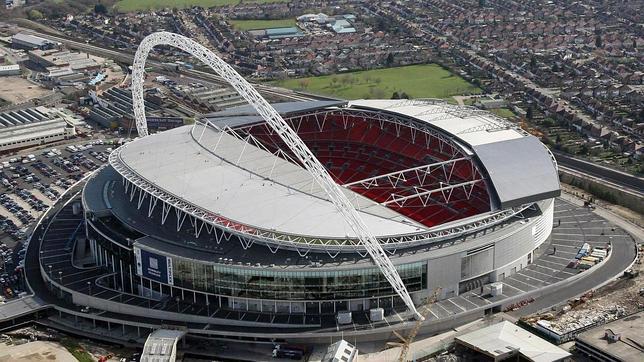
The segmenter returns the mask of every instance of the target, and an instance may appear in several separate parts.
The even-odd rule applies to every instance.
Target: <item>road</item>
[[[566,167],[590,176],[609,181],[611,183],[621,188],[632,191],[641,197],[644,197],[644,179],[633,175],[593,163],[566,155],[559,152],[553,152],[559,165]]]

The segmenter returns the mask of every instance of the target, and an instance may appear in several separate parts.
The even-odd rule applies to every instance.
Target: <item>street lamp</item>
[[[88,293],[90,297],[92,295],[91,290],[91,281],[89,281],[87,282],[88,288]]]

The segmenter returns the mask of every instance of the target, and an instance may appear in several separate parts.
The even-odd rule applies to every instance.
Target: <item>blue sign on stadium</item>
[[[137,272],[142,276],[161,283],[173,285],[172,259],[165,256],[150,252],[150,251],[139,249],[135,249],[135,253],[137,258]]]

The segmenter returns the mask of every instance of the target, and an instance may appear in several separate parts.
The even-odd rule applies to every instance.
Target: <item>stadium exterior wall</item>
[[[412,288],[410,293],[415,303],[419,304],[436,288],[442,288],[440,299],[456,296],[465,291],[474,289],[491,282],[500,281],[527,266],[532,258],[533,253],[548,237],[552,229],[554,200],[547,200],[540,203],[543,212],[538,216],[519,221],[510,229],[503,228],[487,232],[486,238],[471,237],[470,241],[422,253],[419,258],[412,263],[395,265],[403,269],[412,264],[417,265],[421,263],[426,270],[424,286],[418,288]],[[312,300],[308,299],[266,298],[237,297],[233,295],[214,293],[210,290],[201,290],[195,287],[184,287],[177,283],[180,278],[175,270],[175,281],[173,285],[149,278],[138,273],[125,279],[126,283],[133,283],[130,290],[138,290],[136,284],[145,285],[147,289],[156,291],[167,289],[183,295],[207,295],[213,305],[222,305],[232,309],[300,313],[306,311],[306,303],[317,303],[316,309],[322,310],[324,303],[333,303],[333,309],[342,304],[351,310],[367,309],[374,306],[369,297]],[[136,270],[134,250],[123,246],[124,241],[118,239],[96,226],[92,221],[87,220],[88,237],[97,261],[112,269],[125,268],[127,274],[132,274]],[[188,263],[192,269],[217,267],[215,263],[173,255],[157,247],[151,248],[144,245],[138,247],[149,252],[171,258],[174,266]],[[331,266],[319,268],[297,270],[298,274],[314,273],[318,275],[322,273],[332,274],[339,272]],[[130,254],[129,262],[124,265],[112,265],[112,258],[108,254],[118,249],[117,255]],[[377,303],[394,304],[395,294],[376,295]],[[234,265],[226,270],[239,270],[240,277],[252,272],[258,268]],[[276,278],[285,273],[276,271],[273,275],[268,268],[262,270],[262,275]],[[111,246],[97,245],[98,234],[102,243],[109,242]],[[197,281],[190,281],[189,285],[198,285]],[[210,283],[218,282],[211,279]],[[364,269],[364,263],[360,268]]]

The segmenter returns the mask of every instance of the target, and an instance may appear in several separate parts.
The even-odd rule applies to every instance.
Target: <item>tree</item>
[[[486,0],[479,0],[478,3],[479,7],[485,7],[486,5]]]
[[[330,81],[330,84],[332,88],[335,88],[338,84],[338,78],[337,76],[333,76]]]
[[[100,3],[99,3],[94,6],[94,11],[96,14],[100,14],[104,15],[108,13],[107,8],[104,4]]]
[[[533,55],[530,60],[530,66],[533,70],[535,68],[537,64],[536,59],[535,55],[534,57]]]
[[[39,10],[33,9],[28,12],[28,18],[31,20],[39,20],[43,18],[43,14]]]
[[[600,34],[597,34],[595,40],[595,46],[598,48],[602,48],[603,46],[603,42]]]
[[[400,95],[400,99],[410,99],[410,97],[407,93],[403,92]]]
[[[392,95],[391,99],[400,99],[400,94],[396,91],[394,91]]]
[[[393,53],[389,53],[386,59],[386,66],[389,67],[393,65],[394,61],[394,57]]]
[[[528,119],[532,119],[533,117],[533,113],[534,111],[532,106],[529,106],[526,112],[526,118]]]

